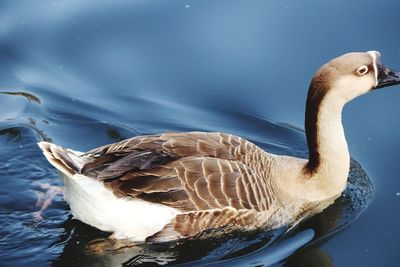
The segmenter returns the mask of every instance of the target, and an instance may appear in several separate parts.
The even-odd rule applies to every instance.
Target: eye
[[[368,66],[364,65],[360,67],[359,67],[356,72],[358,74],[356,75],[362,76],[368,73]]]

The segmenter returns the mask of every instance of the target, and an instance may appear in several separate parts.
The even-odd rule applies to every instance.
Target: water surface
[[[243,136],[273,153],[307,157],[307,146],[302,128],[305,98],[309,81],[316,69],[328,60],[349,51],[380,50],[385,64],[400,69],[399,1],[370,1],[301,3],[297,1],[139,1],[39,1],[32,5],[22,1],[1,1],[0,6],[0,92],[0,201],[0,255],[6,265],[79,265],[155,263],[208,263],[234,257],[237,264],[253,262],[269,263],[276,262],[290,266],[316,258],[321,262],[337,266],[396,266],[399,244],[400,167],[398,163],[400,128],[398,121],[400,88],[381,90],[356,100],[345,109],[343,120],[351,154],[360,164],[353,163],[352,176],[353,185],[335,205],[288,235],[283,235],[285,228],[265,233],[237,234],[210,241],[193,241],[168,247],[132,246],[107,243],[106,234],[72,219],[66,204],[58,194],[42,220],[35,219],[37,196],[45,195],[44,185],[61,186],[58,173],[48,164],[36,145],[36,141],[47,140],[78,150],[85,150],[136,135],[170,131],[221,131]],[[368,177],[374,182],[374,197],[369,207],[365,209],[371,195]],[[288,259],[284,259],[300,247],[304,248]],[[360,217],[347,227],[343,228],[364,210]],[[98,253],[87,252],[93,246]],[[266,243],[269,247],[256,251]]]

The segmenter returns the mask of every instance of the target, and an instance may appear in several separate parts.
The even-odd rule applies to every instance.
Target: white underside
[[[155,204],[139,200],[134,200],[126,198],[117,198],[110,190],[105,187],[103,183],[84,176],[76,174],[72,177],[63,176],[65,185],[65,200],[69,203],[73,216],[83,222],[104,231],[113,232],[113,236],[118,239],[128,238],[135,241],[143,241],[148,237],[158,232],[180,212],[176,209],[159,204]]]

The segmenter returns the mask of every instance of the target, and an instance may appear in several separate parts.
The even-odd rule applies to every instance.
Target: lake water
[[[222,131],[245,137],[273,153],[307,157],[307,149],[303,127],[305,99],[309,82],[316,70],[327,61],[349,51],[379,50],[386,65],[400,71],[400,2],[396,0],[368,1],[334,1],[302,2],[294,0],[277,1],[178,1],[174,0],[98,1],[13,1],[1,0],[0,6],[0,124],[0,265],[9,266],[133,265],[140,264],[218,264],[227,266],[238,265],[275,264],[287,266],[380,266],[398,266],[400,246],[400,122],[400,86],[380,90],[357,99],[344,108],[343,122],[353,162],[349,186],[344,195],[331,207],[287,234],[284,229],[247,234],[235,233],[211,240],[197,240],[161,246],[118,244],[107,239],[108,235],[72,219],[68,206],[60,195],[55,196],[52,204],[43,214],[43,221],[35,218],[38,197],[48,197],[45,186],[62,186],[58,172],[44,159],[35,142],[48,140],[76,150],[85,150],[136,135],[172,131]]]

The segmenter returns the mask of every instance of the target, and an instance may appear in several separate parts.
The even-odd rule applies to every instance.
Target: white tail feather
[[[72,176],[75,174],[80,172],[85,164],[88,160],[80,156],[81,152],[76,152],[72,150],[63,148],[52,143],[43,141],[38,143],[38,146],[42,149],[43,153],[51,164],[59,170],[68,176]]]

